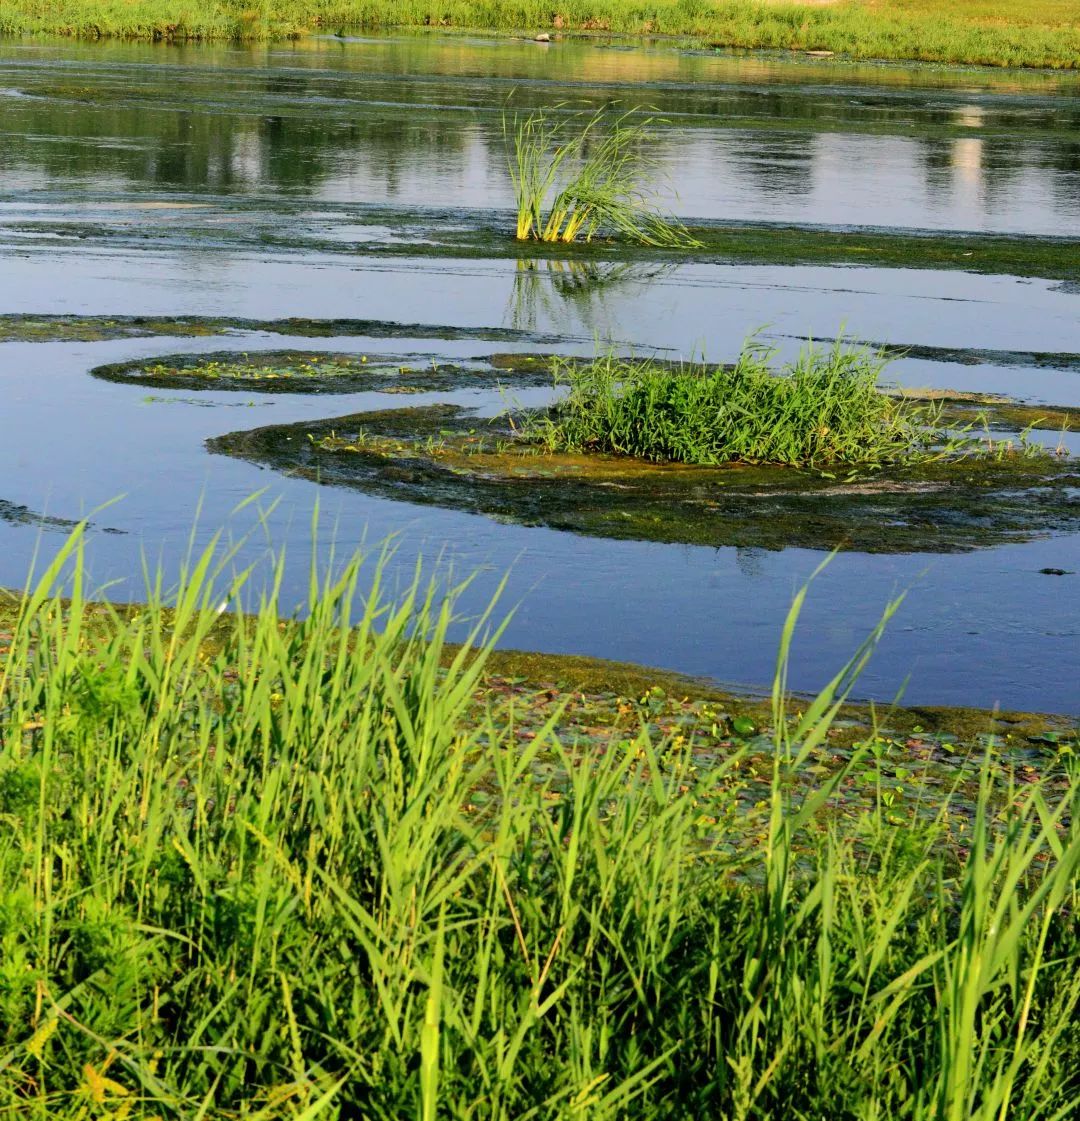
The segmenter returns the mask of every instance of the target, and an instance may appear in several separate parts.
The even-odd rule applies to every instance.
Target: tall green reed
[[[660,166],[649,153],[650,133],[657,120],[634,110],[599,109],[593,113],[563,112],[558,108],[503,119],[504,139],[517,208],[516,239],[567,243],[590,240],[604,229],[645,245],[691,248],[700,244],[680,222],[657,211],[653,188]]]
[[[192,554],[175,588],[152,576],[146,604],[129,610],[88,602],[80,532],[20,600],[0,669],[0,1117],[497,1118],[1069,1118],[1080,1105],[1077,928],[1080,784],[1055,801],[1039,787],[1002,788],[988,767],[961,850],[942,818],[899,830],[881,814],[850,822],[835,804],[853,762],[816,787],[791,781],[822,746],[896,605],[815,700],[791,698],[785,670],[805,591],[796,598],[782,633],[774,696],[772,788],[755,842],[725,781],[745,761],[739,751],[702,768],[691,743],[655,742],[648,729],[603,752],[562,738],[558,710],[525,746],[513,735],[514,711],[477,700],[488,642],[499,632],[491,611],[472,623],[469,643],[446,646],[461,590],[415,576],[390,594],[386,554],[355,558],[333,577],[315,569],[302,615],[281,610],[280,567],[256,611],[218,613],[222,602],[238,608],[246,576],[228,577],[235,558],[216,541]]]

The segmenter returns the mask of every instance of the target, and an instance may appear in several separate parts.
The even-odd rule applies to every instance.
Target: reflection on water
[[[75,183],[99,191],[125,188],[241,194],[272,192],[350,202],[486,208],[509,205],[500,117],[510,95],[518,107],[649,103],[669,122],[656,140],[656,153],[675,190],[668,200],[683,216],[1080,234],[1080,79],[862,66],[823,66],[665,50],[619,50],[574,42],[537,52],[534,44],[451,39],[399,38],[272,48],[0,45],[0,172],[5,190],[55,188]],[[978,191],[957,188],[975,160],[983,177]]]
[[[983,206],[985,185],[984,152],[984,140],[972,138],[963,138],[952,141],[952,158],[954,193],[958,205],[974,211]]]
[[[640,296],[653,281],[676,272],[677,264],[543,260],[518,260],[516,266],[512,292],[504,321],[517,330],[535,332],[543,325],[561,324],[564,332],[584,333],[598,340],[609,337],[620,307],[633,302],[635,285]]]

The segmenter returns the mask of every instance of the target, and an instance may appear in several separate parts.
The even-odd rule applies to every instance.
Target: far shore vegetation
[[[0,0],[0,34],[60,34],[87,38],[261,40],[296,38],[312,33],[349,33],[350,29],[436,28],[501,31],[523,36],[587,33],[689,38],[707,47],[831,52],[861,59],[903,60],[1010,67],[1080,68],[1080,10],[1073,0],[837,0],[833,3],[805,3],[765,0],[657,0],[562,0],[548,5],[526,0],[508,4],[490,0],[365,0],[265,0],[261,5],[232,0],[77,0]]]

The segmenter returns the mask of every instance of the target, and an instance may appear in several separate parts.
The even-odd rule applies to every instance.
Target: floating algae
[[[948,347],[914,344],[880,343],[864,339],[852,339],[847,341],[879,351],[890,359],[907,358],[943,363],[971,366],[988,365],[1080,372],[1080,354],[1069,352],[994,349],[974,347]],[[839,339],[822,338],[815,341],[820,343],[835,342]]]
[[[90,373],[104,380],[163,389],[237,391],[271,393],[342,393],[365,392],[412,393],[454,390],[465,388],[489,388],[498,377],[497,370],[505,371],[514,384],[551,384],[547,365],[543,360],[509,362],[497,367],[484,359],[470,364],[428,362],[416,364],[406,357],[291,351],[274,351],[243,354],[233,352],[181,354],[99,366]]]
[[[484,341],[553,343],[563,341],[562,337],[507,328],[476,327],[469,328],[357,318],[316,318],[298,317],[264,320],[248,318],[195,316],[104,316],[0,314],[0,342],[88,342],[161,336],[196,337],[222,336],[255,332],[310,338],[360,337],[373,338],[424,338],[448,340],[473,339]]]
[[[686,262],[729,264],[849,266],[950,271],[1037,278],[1075,284],[1080,280],[1080,255],[1076,238],[1055,236],[1017,236],[1000,233],[925,232],[765,221],[718,221],[686,227],[690,246],[638,245],[629,240],[606,237],[586,245],[521,242],[508,235],[506,216],[498,211],[436,211],[432,208],[378,208],[370,213],[380,227],[406,232],[385,240],[363,235],[347,238],[326,229],[301,230],[271,214],[253,222],[190,225],[177,222],[134,225],[129,212],[116,222],[24,221],[19,224],[20,244],[35,238],[52,246],[59,239],[80,244],[104,243],[114,250],[166,250],[230,253],[245,250],[299,252],[346,256],[361,250],[366,257],[456,260],[576,261],[593,265]]]
[[[0,499],[0,522],[12,525],[33,527],[48,531],[70,532],[80,523],[76,520],[54,516],[33,510],[27,506]],[[105,527],[102,532],[113,534],[125,532],[114,528]]]
[[[936,402],[941,408],[938,423],[955,427],[969,426],[976,428],[981,426],[998,431],[1020,432],[1026,429],[1060,431],[1080,431],[1080,409],[1056,405],[1030,404],[1005,395],[944,389],[920,388],[891,390],[904,398],[919,402]]]

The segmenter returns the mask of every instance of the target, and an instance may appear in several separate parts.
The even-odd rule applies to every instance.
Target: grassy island
[[[877,384],[886,360],[866,349],[844,347],[842,340],[825,352],[809,347],[779,372],[770,366],[775,353],[766,347],[749,344],[731,367],[684,367],[611,357],[585,363],[554,360],[554,377],[568,388],[565,398],[553,410],[526,423],[525,435],[549,451],[600,452],[651,461],[710,466],[733,462],[824,469],[873,469],[891,463],[917,462],[933,454],[937,408],[907,397],[883,394]]]
[[[235,0],[71,0],[0,0],[0,33],[40,33],[148,39],[275,39],[369,27],[427,27],[558,34],[585,32],[692,38],[717,47],[842,53],[855,58],[903,60],[984,65],[1069,68],[1080,66],[1080,15],[1071,0],[836,0],[822,3],[763,0],[661,0],[646,5],[632,0],[574,0],[542,5],[529,0],[508,4],[487,0],[447,0],[439,5],[422,0],[266,0],[258,6]]]
[[[1061,439],[1031,440],[1026,430],[1068,430],[1077,420],[1077,410],[1031,406],[978,394],[908,393],[878,385],[882,355],[840,343],[829,350],[807,348],[795,362],[773,369],[771,352],[750,344],[732,367],[612,357],[584,361],[532,355],[493,355],[489,360],[513,384],[535,385],[545,372],[565,394],[550,409],[509,411],[492,419],[451,404],[389,409],[235,432],[208,441],[208,449],[322,483],[594,536],[713,546],[844,548],[870,552],[956,552],[1075,530],[1080,514],[1075,495],[1077,463],[1059,450]]]

